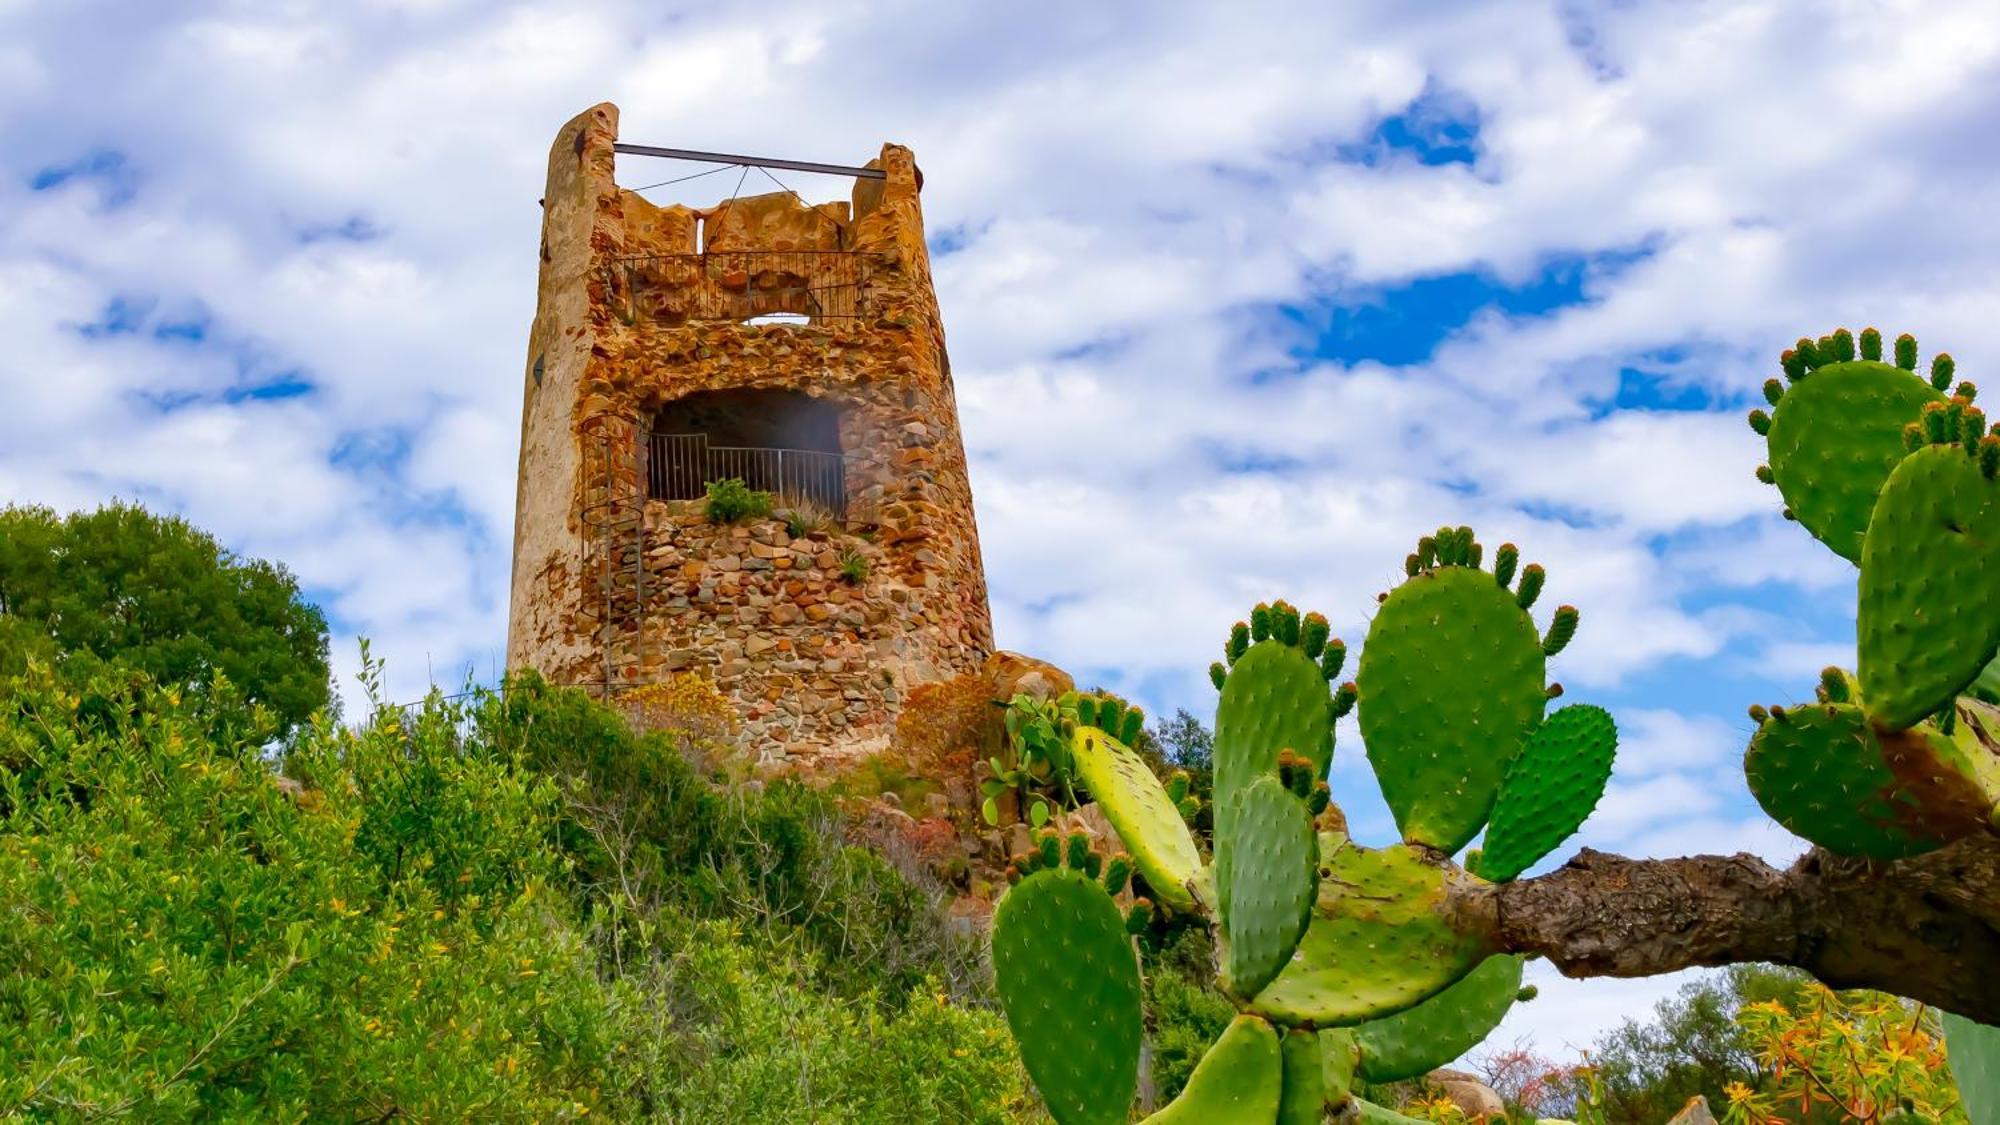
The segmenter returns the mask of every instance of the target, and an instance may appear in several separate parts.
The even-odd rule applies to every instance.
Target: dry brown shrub
[[[983,676],[969,674],[921,685],[911,691],[898,718],[893,745],[918,773],[937,778],[971,775],[973,762],[1001,753],[1005,738],[1003,712],[993,699],[990,686]]]

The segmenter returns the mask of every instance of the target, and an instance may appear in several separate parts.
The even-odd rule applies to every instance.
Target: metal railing
[[[847,513],[845,458],[840,454],[797,449],[713,446],[703,434],[650,434],[647,470],[649,497],[665,500],[695,499],[704,496],[709,482],[740,478],[749,488],[770,492],[788,501],[809,503],[839,518]]]
[[[720,251],[704,253],[627,256],[613,259],[608,266],[613,293],[622,304],[628,324],[642,319],[672,325],[693,321],[745,321],[768,316],[803,317],[807,322],[864,317],[870,271],[868,255],[851,251]]]

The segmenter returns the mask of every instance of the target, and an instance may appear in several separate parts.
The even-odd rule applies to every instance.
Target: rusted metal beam
[[[765,158],[692,150],[623,143],[614,143],[614,152],[626,154],[754,167],[773,168],[880,180],[887,178],[883,169],[868,168],[771,158]]]

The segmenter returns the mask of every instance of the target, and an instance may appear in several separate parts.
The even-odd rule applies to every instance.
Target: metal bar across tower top
[[[886,179],[885,171],[878,168],[857,167],[771,158],[762,158],[711,152],[623,143],[614,143],[614,151],[619,153],[725,164],[750,167],[773,168],[847,176],[864,179]]]

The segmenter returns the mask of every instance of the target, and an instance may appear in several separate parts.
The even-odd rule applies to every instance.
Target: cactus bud
[[[1914,371],[1916,367],[1917,355],[1917,342],[1911,334],[1905,333],[1898,336],[1894,343],[1895,365],[1903,370]]]
[[[1460,565],[1468,565],[1473,557],[1476,545],[1473,530],[1468,526],[1462,525],[1455,530],[1457,549],[1457,560]]]
[[[1769,404],[1774,406],[1778,404],[1783,397],[1785,389],[1783,383],[1774,377],[1765,381],[1763,385],[1763,393]]]
[[[1947,353],[1939,353],[1932,361],[1930,372],[1930,381],[1935,389],[1942,391],[1951,385],[1955,372],[1955,360]]]
[[[1090,851],[1085,853],[1082,868],[1083,872],[1091,879],[1097,879],[1102,872],[1103,858],[1098,852]]]
[[[1563,695],[1564,691],[1563,685],[1558,682],[1551,682],[1545,689],[1545,694],[1546,698],[1551,699],[1559,698]]]
[[[1132,863],[1128,856],[1120,854],[1112,857],[1105,866],[1103,882],[1107,892],[1115,896],[1124,890],[1132,872]]]
[[[1352,680],[1341,684],[1334,692],[1331,703],[1333,717],[1337,720],[1346,716],[1354,707],[1358,698],[1358,687]]]
[[[1754,409],[1749,412],[1748,421],[1751,428],[1761,436],[1768,435],[1771,423],[1770,417],[1763,409]]]
[[[1427,536],[1419,538],[1417,554],[1419,569],[1429,569],[1435,564],[1437,556],[1437,542],[1434,536]]]
[[[1483,557],[1483,545],[1475,540],[1471,543],[1466,563],[1470,567],[1477,568],[1481,566]]]
[[[1519,555],[1518,548],[1511,541],[1503,544],[1496,550],[1494,574],[1498,584],[1504,588],[1511,585],[1518,563]]]
[[[1288,646],[1298,646],[1301,640],[1302,630],[1302,620],[1298,609],[1287,604],[1277,622],[1277,639]]]
[[[1942,444],[1950,440],[1948,434],[1956,428],[1947,410],[1946,404],[1933,402],[1925,406],[1919,420],[1923,424],[1925,440],[1931,444]]]
[[[1135,936],[1145,931],[1152,919],[1152,905],[1150,900],[1142,898],[1134,901],[1126,914],[1125,927],[1127,933]]]
[[[1882,340],[1881,333],[1874,326],[1863,329],[1859,339],[1860,355],[1862,359],[1872,361],[1880,361],[1882,354]]]
[[[1842,670],[1835,666],[1830,666],[1822,670],[1818,692],[1819,699],[1823,702],[1836,703],[1846,703],[1850,701],[1850,688],[1846,677]]]
[[[1753,704],[1748,708],[1748,713],[1753,722],[1760,726],[1769,719],[1769,711],[1760,704]],[[1908,339],[1907,335],[1902,339]]]
[[[1042,833],[1038,843],[1038,859],[1040,867],[1055,868],[1061,865],[1061,841],[1059,836],[1053,829]]]
[[[1228,673],[1222,662],[1216,661],[1209,666],[1209,675],[1214,687],[1219,691],[1223,688]]]
[[[1302,647],[1308,659],[1319,660],[1330,637],[1330,624],[1323,615],[1314,612],[1305,615],[1302,633]]]
[[[1170,800],[1177,803],[1188,794],[1191,782],[1190,775],[1184,770],[1176,770],[1169,778],[1165,787]]]
[[[1319,780],[1314,785],[1308,800],[1308,809],[1312,816],[1316,818],[1330,805],[1330,787],[1325,780]]]
[[[1225,656],[1229,664],[1233,666],[1248,649],[1250,641],[1249,625],[1239,621],[1233,625],[1225,650]]]
[[[1098,726],[1098,717],[1099,701],[1095,695],[1085,695],[1078,698],[1075,705],[1076,720],[1080,725],[1089,726]]]
[[[1529,564],[1522,572],[1516,601],[1524,611],[1531,609],[1539,596],[1546,576],[1544,568],[1538,564]]]
[[[1773,705],[1770,709],[1770,718],[1781,723],[1787,721],[1787,713],[1785,707]]]
[[[1787,506],[1781,509],[1781,517],[1786,520],[1795,522],[1798,518],[1794,510]]]
[[[1090,837],[1082,831],[1077,831],[1070,834],[1067,839],[1067,866],[1080,869],[1085,867],[1091,854]]]
[[[1125,710],[1118,738],[1128,746],[1135,743],[1143,731],[1145,720],[1145,714],[1142,709],[1136,706],[1130,706]]]
[[[1760,464],[1755,471],[1755,476],[1759,481],[1768,485],[1775,484],[1774,472],[1769,464]]]
[[[1978,393],[1977,384],[1967,380],[1958,383],[1953,392],[1954,397],[1965,399],[1969,403],[1975,401]]]
[[[1269,638],[1272,632],[1272,609],[1266,603],[1259,603],[1253,609],[1250,620],[1250,637],[1255,642],[1261,642]]]
[[[1979,440],[1977,451],[1977,460],[1982,475],[1989,480],[1996,480],[1996,473],[2000,473],[2000,436],[1989,434]]]
[[[1795,345],[1795,351],[1803,365],[1809,370],[1822,366],[1825,361],[1821,356],[1818,346],[1811,338],[1801,337]]]
[[[1192,823],[1200,811],[1201,803],[1198,797],[1191,794],[1175,802],[1175,807],[1184,821]]]
[[[1854,337],[1847,328],[1838,328],[1831,337],[1835,362],[1847,362],[1853,360],[1855,356],[1855,344]]]
[[[1925,443],[1924,426],[1918,422],[1912,422],[1905,425],[1903,429],[1903,437],[1906,451],[1914,452],[1922,448]]]
[[[1329,641],[1320,658],[1320,667],[1323,678],[1330,682],[1339,675],[1345,660],[1347,650],[1343,640],[1335,638]]]
[[[1420,573],[1421,567],[1417,553],[1411,553],[1406,556],[1405,563],[1405,568],[1406,576],[1413,577]]]
[[[1579,612],[1573,605],[1561,605],[1555,611],[1548,630],[1543,639],[1543,649],[1546,656],[1553,656],[1561,652],[1571,640],[1578,624]]]
[[[1539,994],[1537,985],[1529,984],[1520,988],[1516,995],[1517,1002],[1529,1002],[1535,1000]]]
[[[1808,371],[1804,357],[1795,349],[1787,349],[1781,355],[1781,368],[1787,379],[1794,382],[1803,377]]]

